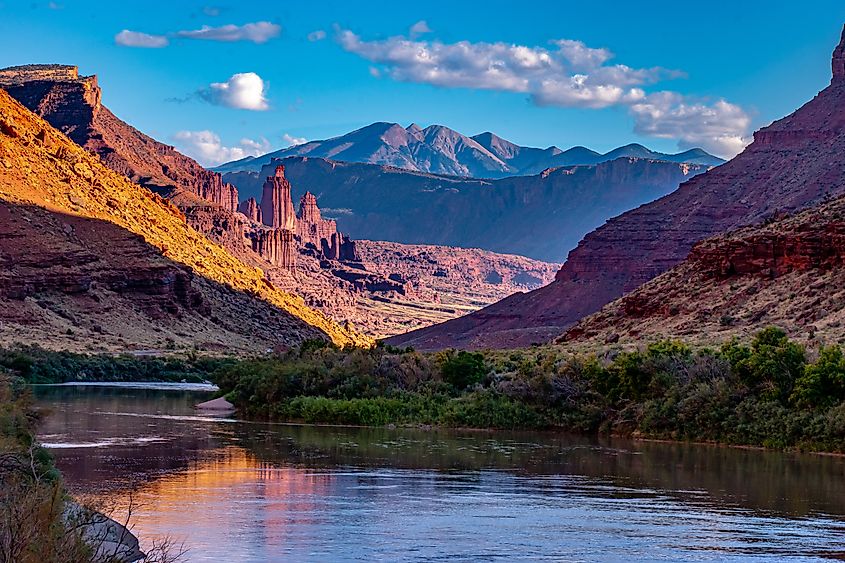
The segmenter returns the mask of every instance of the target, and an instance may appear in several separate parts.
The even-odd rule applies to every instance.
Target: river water
[[[650,561],[845,560],[845,459],[693,445],[594,439],[550,433],[453,432],[430,430],[340,428],[251,423],[199,414],[192,405],[209,398],[208,391],[180,388],[37,386],[37,404],[49,413],[40,428],[40,440],[51,450],[73,494],[122,508],[132,498],[134,531],[144,543],[167,535],[185,544],[188,561],[241,562],[290,561]]]

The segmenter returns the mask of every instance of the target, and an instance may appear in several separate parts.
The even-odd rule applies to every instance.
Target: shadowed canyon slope
[[[338,231],[334,221],[322,219],[316,196],[302,193],[298,213],[289,193],[291,183],[270,166],[252,196],[239,203],[237,189],[172,148],[145,135],[114,116],[102,103],[102,95],[95,76],[80,77],[76,67],[59,65],[30,65],[0,70],[0,80],[18,100],[72,137],[80,146],[101,158],[106,165],[129,179],[169,198],[185,214],[188,224],[222,246],[246,264],[261,269],[274,285],[304,298],[307,304],[340,322],[349,323],[374,336],[390,335],[453,318],[494,302],[514,292],[534,289],[551,281],[558,266],[507,255],[483,254],[492,262],[488,269],[477,268],[481,251],[431,247],[420,257],[415,249],[392,244],[390,252],[372,253],[366,263],[358,260],[354,242]],[[274,178],[265,194],[265,176]]]
[[[775,325],[786,329],[792,337],[824,343],[845,343],[845,198],[840,198],[790,217],[784,217],[763,226],[753,226],[697,243],[684,262],[582,320],[560,337],[561,342],[625,343],[669,337],[708,343],[724,342],[733,336],[748,337],[765,326]]]
[[[232,350],[261,349],[278,344],[293,344],[305,338],[328,337],[341,344],[369,342],[305,306],[301,299],[283,292],[266,281],[259,270],[246,265],[187,225],[183,213],[151,192],[128,181],[0,90],[0,261],[4,266],[0,281],[0,332],[4,342],[40,343],[52,347],[78,347],[86,340],[98,349],[112,350],[179,345]]]
[[[684,180],[708,170],[706,166],[631,158],[621,158],[596,165],[556,168],[534,176],[510,177],[492,181],[411,172],[390,167],[299,157],[283,159],[287,175],[297,190],[309,190],[318,195],[325,214],[337,218],[338,226],[355,238],[417,244],[431,244],[483,249],[502,253],[517,254],[551,262],[561,261],[586,233],[605,222],[610,217],[671,192]],[[244,172],[225,175],[226,180],[238,186],[243,197],[254,196],[259,190],[258,179],[267,175],[279,161],[275,161],[258,175]]]
[[[757,223],[781,213],[807,208],[828,198],[845,195],[845,165],[842,157],[845,141],[845,33],[842,42],[834,51],[832,83],[796,112],[758,131],[745,151],[731,161],[685,183],[674,193],[617,217],[587,236],[570,255],[553,283],[537,291],[516,295],[468,316],[395,338],[392,342],[426,348],[453,346],[473,347],[522,345],[545,341],[559,334],[577,321],[684,260],[696,242],[714,235]]]
[[[215,169],[220,172],[258,171],[274,159],[298,156],[322,158],[339,161],[384,165],[419,172],[480,178],[502,178],[508,176],[537,174],[548,168],[575,165],[589,165],[616,159],[629,157],[713,166],[725,162],[697,148],[674,155],[655,152],[636,144],[620,147],[604,154],[582,147],[574,147],[565,151],[553,146],[544,149],[520,146],[488,132],[469,137],[439,124],[423,128],[413,124],[404,129],[400,124],[379,122],[331,139],[309,142],[276,151],[257,157],[251,157],[224,164]]]

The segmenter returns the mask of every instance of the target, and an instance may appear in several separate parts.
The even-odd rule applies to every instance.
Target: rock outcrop
[[[296,215],[291,197],[291,185],[285,176],[285,169],[283,165],[277,165],[274,169],[273,174],[266,176],[263,186],[261,204],[262,220],[266,226],[278,229],[284,229],[292,231],[296,231]]]
[[[707,170],[705,166],[632,158],[622,158],[596,165],[556,168],[535,176],[505,178],[492,181],[441,176],[372,165],[340,162],[308,157],[284,159],[263,168],[260,183],[257,176],[227,175],[244,196],[261,196],[263,180],[281,163],[297,197],[302,195],[306,186],[319,186],[321,208],[338,222],[338,228],[354,239],[384,240],[409,244],[432,244],[465,248],[482,248],[498,253],[517,254],[551,262],[560,262],[585,234],[603,224],[608,218],[670,193],[682,182]]]
[[[247,217],[250,221],[258,223],[263,223],[263,220],[261,208],[256,199],[251,197],[239,204],[238,211]]]
[[[370,343],[369,339],[338,325],[305,305],[301,298],[285,293],[268,282],[260,271],[243,263],[223,248],[188,226],[182,212],[166,200],[107,168],[103,163],[0,89],[0,341],[6,345],[14,343],[39,344],[48,348],[105,351],[194,347],[234,352],[263,350],[278,344],[292,345],[309,338],[330,338],[339,344]],[[219,205],[206,204],[224,213]]]
[[[252,241],[252,249],[260,256],[275,266],[291,271],[295,269],[297,256],[297,247],[293,231],[285,229],[261,229],[250,234]]]
[[[222,181],[220,174],[206,170],[193,160],[177,152],[173,147],[156,141],[115,117],[102,103],[102,93],[95,76],[79,76],[77,67],[62,65],[27,65],[0,70],[0,86],[31,110],[68,136],[79,145],[100,157],[108,167],[138,183],[168,197],[178,195],[212,202],[232,211],[237,211],[238,199],[237,188]]]
[[[622,345],[664,338],[677,338],[705,343],[716,343],[736,336],[744,338],[766,326],[775,325],[785,328],[793,337],[816,343],[842,342],[845,337],[845,198],[840,198],[791,217],[782,217],[763,226],[749,227],[696,244],[684,262],[582,320],[561,336],[558,342],[617,342]]]
[[[397,338],[392,342],[426,348],[448,347],[516,346],[546,341],[609,302],[634,289],[684,260],[696,242],[708,237],[776,217],[781,213],[804,209],[828,198],[845,195],[845,169],[842,156],[845,149],[845,78],[840,65],[845,44],[845,35],[833,56],[834,75],[830,85],[796,112],[757,132],[753,143],[733,160],[687,182],[670,195],[616,217],[586,236],[570,254],[553,284],[534,292],[514,296],[466,317]]]

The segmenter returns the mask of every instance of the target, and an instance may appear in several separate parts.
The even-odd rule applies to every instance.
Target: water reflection
[[[39,403],[52,411],[41,429],[43,441],[63,445],[53,452],[72,490],[111,499],[126,499],[126,491],[137,485],[138,529],[146,538],[168,533],[187,541],[193,561],[271,561],[318,559],[489,559],[521,557],[553,560],[716,559],[839,557],[845,548],[844,459],[702,446],[592,439],[549,433],[452,432],[292,426],[235,422],[198,416],[191,405],[208,397],[196,392],[65,388],[39,388]]]

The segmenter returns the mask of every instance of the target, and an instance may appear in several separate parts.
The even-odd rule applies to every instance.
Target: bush
[[[454,388],[458,392],[462,391],[481,382],[487,371],[485,367],[485,359],[483,354],[479,353],[472,353],[465,351],[456,352],[449,351],[442,356],[440,364],[440,369],[442,374],[443,380]]]

